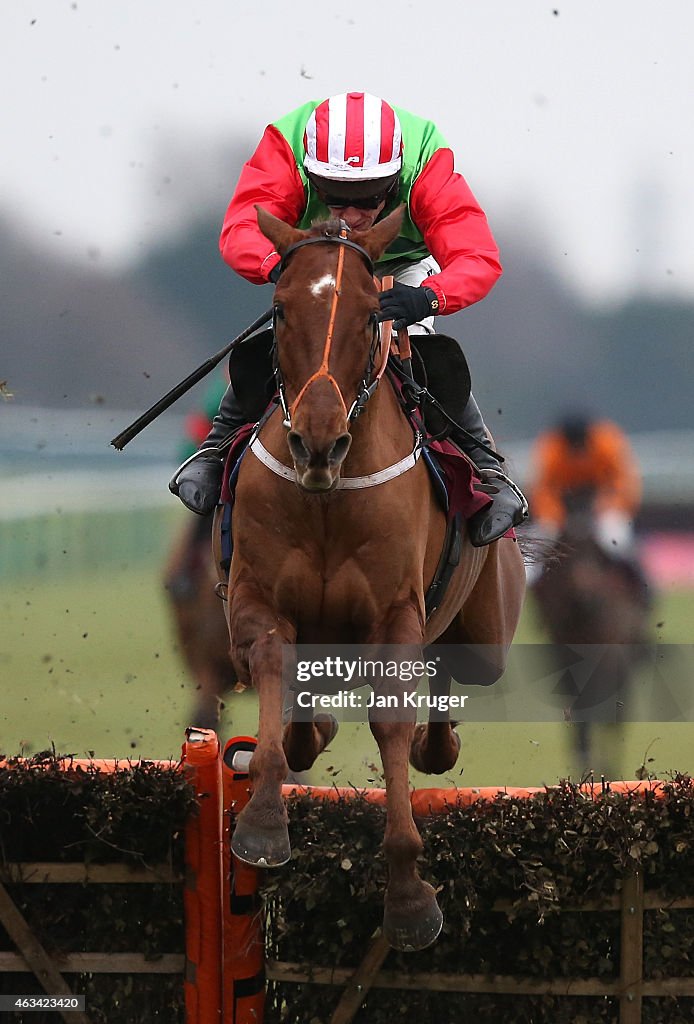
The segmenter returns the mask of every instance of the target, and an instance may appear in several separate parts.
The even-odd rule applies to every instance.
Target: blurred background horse
[[[632,550],[626,557],[611,550],[597,538],[595,510],[595,492],[591,488],[564,493],[566,520],[558,538],[556,554],[532,588],[541,622],[552,644],[551,657],[558,673],[571,662],[572,656],[565,645],[580,645],[578,655],[583,655],[581,673],[563,670],[554,692],[566,696],[565,717],[575,725],[572,731],[573,750],[580,772],[593,771],[618,778],[618,747],[629,713],[634,672],[644,655],[649,636],[650,599],[640,567]],[[590,651],[582,650],[583,645],[590,645]]]
[[[212,516],[194,517],[177,536],[168,558],[164,573],[164,583],[173,627],[180,655],[186,666],[196,691],[189,719],[190,724],[204,728],[218,729],[224,695],[234,687],[236,680],[229,654],[229,636],[222,603],[215,590],[217,579],[212,556],[211,539]]]
[[[188,723],[199,727],[217,729],[225,695],[237,683],[229,655],[229,637],[222,603],[215,591],[217,576],[213,561],[211,536],[213,515],[190,517],[173,541],[165,566],[163,579],[170,616],[180,655],[196,690]],[[210,383],[200,408],[186,417],[184,440],[179,452],[180,462],[192,454],[207,435],[227,383],[220,375]]]

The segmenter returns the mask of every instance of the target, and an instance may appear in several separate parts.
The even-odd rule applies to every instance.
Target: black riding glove
[[[281,260],[269,271],[268,278],[270,283],[276,284],[279,279],[281,271]]]
[[[430,288],[418,286],[414,287],[396,282],[393,287],[382,292],[379,297],[380,305],[380,321],[393,320],[393,326],[395,330],[399,330],[407,326],[418,322],[436,313],[439,307],[439,301],[434,291]]]

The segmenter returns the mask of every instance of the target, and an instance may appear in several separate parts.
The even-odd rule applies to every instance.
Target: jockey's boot
[[[200,515],[206,515],[212,512],[219,501],[223,474],[229,440],[232,434],[248,421],[241,408],[230,384],[220,402],[218,413],[214,418],[211,430],[197,452],[180,466],[169,483],[169,488],[183,503],[188,509]]]
[[[477,512],[468,522],[468,533],[473,546],[482,547],[502,537],[508,530],[524,521],[528,514],[528,504],[520,489],[501,469],[501,463],[492,451],[485,451],[474,442],[479,442],[490,449],[492,444],[477,403],[471,393],[460,424],[471,437],[455,431],[453,437],[477,467],[481,480],[480,488],[493,499],[492,504]]]

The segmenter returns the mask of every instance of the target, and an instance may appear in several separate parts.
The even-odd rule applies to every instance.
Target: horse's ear
[[[295,242],[304,237],[304,233],[279,219],[260,206],[256,205],[258,224],[261,231],[274,245],[277,251],[281,256]]]
[[[396,209],[366,232],[357,236],[355,231],[355,239],[369,254],[375,262],[386,250],[391,242],[398,236],[402,223],[405,209],[405,205],[401,204]]]

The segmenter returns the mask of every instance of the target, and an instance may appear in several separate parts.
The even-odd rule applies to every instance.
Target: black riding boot
[[[509,529],[520,524],[528,515],[527,501],[518,487],[503,473],[499,460],[492,454],[475,445],[476,440],[490,448],[492,443],[474,397],[470,395],[460,424],[473,438],[454,431],[453,437],[477,466],[482,482],[482,488],[493,500],[493,504],[477,512],[468,522],[468,533],[473,546],[482,547],[502,537]]]
[[[228,447],[225,443],[231,434],[247,422],[247,418],[241,410],[231,385],[229,385],[220,403],[218,412],[213,420],[212,429],[198,451],[177,470],[169,484],[170,491],[177,495],[187,508],[200,515],[206,515],[213,511],[219,501],[224,467]]]

